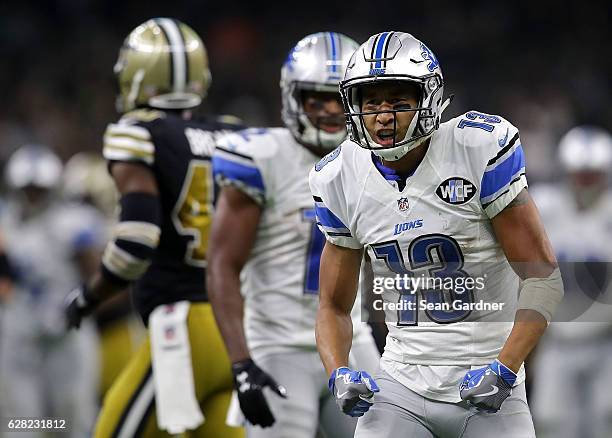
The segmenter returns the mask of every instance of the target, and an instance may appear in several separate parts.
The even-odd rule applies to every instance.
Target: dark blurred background
[[[0,76],[4,91],[0,119],[0,164],[13,149],[29,141],[51,145],[65,160],[79,150],[100,150],[104,126],[118,117],[114,110],[115,87],[112,68],[123,39],[135,26],[155,16],[176,17],[193,27],[202,37],[209,51],[213,81],[211,91],[202,111],[237,115],[251,125],[280,125],[279,73],[281,64],[294,43],[308,33],[324,30],[342,31],[362,43],[369,35],[386,30],[407,31],[426,42],[439,58],[445,75],[446,92],[457,95],[445,117],[457,115],[471,109],[502,115],[520,127],[531,181],[555,177],[554,148],[561,135],[576,123],[591,123],[612,129],[611,88],[612,58],[610,50],[610,3],[531,1],[500,2],[477,0],[467,2],[429,1],[335,1],[311,0],[307,2],[201,1],[177,1],[58,0],[4,3],[0,17],[0,47],[3,63]]]

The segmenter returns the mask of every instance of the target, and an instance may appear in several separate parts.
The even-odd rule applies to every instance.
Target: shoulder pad
[[[314,167],[315,171],[320,172],[326,165],[335,160],[338,158],[341,152],[341,145],[335,149],[331,152],[324,156],[320,161],[316,163]]]
[[[154,161],[155,149],[149,130],[143,126],[126,122],[122,119],[117,123],[112,123],[107,126],[103,140],[103,154],[106,159],[110,161],[119,161],[142,162],[148,165],[152,165]]]
[[[501,116],[487,114],[476,111],[469,111],[464,114],[454,118],[443,124],[448,128],[452,129],[454,140],[462,146],[469,147],[498,149],[504,147],[512,140],[514,136],[518,136],[518,129]]]
[[[126,113],[120,118],[120,123],[126,123],[151,122],[158,119],[165,118],[165,113],[161,111],[152,109],[147,109],[141,108]]]
[[[254,159],[263,159],[273,157],[276,153],[279,146],[279,138],[281,134],[278,129],[256,128],[251,128],[233,132],[221,136],[217,143],[219,149],[235,153],[242,154]]]
[[[218,116],[214,119],[226,129],[231,129],[232,127],[236,129],[245,129],[246,125],[243,120],[238,117],[231,115],[222,115]]]
[[[323,182],[328,182],[340,175],[344,163],[347,159],[347,154],[350,154],[352,147],[356,147],[348,139],[335,149],[323,157],[320,161],[316,163],[311,173],[313,178]]]

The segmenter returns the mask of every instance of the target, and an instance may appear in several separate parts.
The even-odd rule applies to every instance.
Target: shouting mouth
[[[376,131],[374,141],[383,146],[388,146],[393,145],[394,141],[395,133],[395,129],[380,129]]]

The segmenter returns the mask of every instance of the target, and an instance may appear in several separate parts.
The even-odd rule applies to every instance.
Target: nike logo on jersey
[[[476,192],[476,186],[466,179],[461,177],[451,177],[441,183],[436,190],[437,196],[443,201],[448,204],[455,205],[460,205],[469,202],[474,196]]]
[[[480,394],[475,395],[479,397],[484,397],[494,395],[498,393],[499,392],[499,388],[496,386],[491,384],[492,390],[486,393]]]
[[[348,389],[347,391],[340,393],[337,394],[337,398],[341,398],[345,396],[349,393]]]
[[[500,148],[505,146],[506,143],[509,135],[509,128],[507,128],[506,133],[504,137],[499,139],[498,142]]]

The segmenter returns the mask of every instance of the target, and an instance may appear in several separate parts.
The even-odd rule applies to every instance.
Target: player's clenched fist
[[[511,395],[512,388],[518,376],[498,360],[496,360],[488,366],[470,371],[465,376],[460,386],[460,395],[462,399],[467,401],[479,409],[488,412],[497,412],[506,398]]]
[[[253,425],[258,425],[262,427],[268,427],[274,424],[275,419],[270,409],[263,393],[263,388],[268,387],[281,397],[286,398],[286,389],[260,368],[250,358],[233,364],[232,369],[234,376],[234,383],[237,391],[241,409],[246,419]]]
[[[81,323],[82,319],[92,313],[95,309],[97,302],[90,294],[86,286],[83,285],[70,292],[66,297],[64,301],[64,314],[66,319],[67,329],[79,328]]]
[[[371,376],[366,371],[354,371],[346,367],[340,367],[333,371],[330,377],[328,386],[330,391],[334,395],[336,402],[344,413],[353,417],[359,417],[369,410],[373,402],[374,393],[379,392],[379,387]]]

